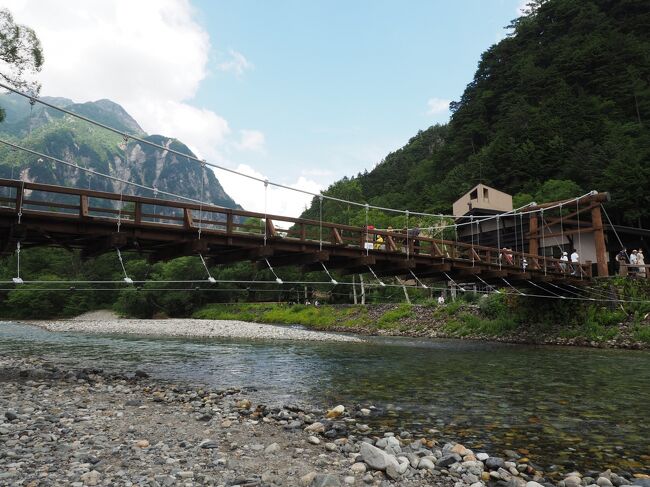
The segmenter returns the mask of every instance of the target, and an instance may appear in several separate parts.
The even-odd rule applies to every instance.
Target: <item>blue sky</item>
[[[44,95],[67,97],[79,102],[108,98],[122,105],[148,133],[174,137],[185,143],[201,157],[237,170],[317,193],[337,179],[371,169],[390,152],[403,146],[417,131],[448,120],[448,101],[457,100],[473,77],[481,53],[506,35],[505,28],[527,0],[386,1],[382,0],[104,0],[92,3],[86,0],[4,0],[17,21],[34,28],[43,44],[46,62],[39,77]],[[227,192],[248,210],[263,211],[262,185],[221,171],[215,171]],[[302,194],[269,189],[268,212],[297,216],[311,199]]]
[[[349,176],[373,167],[389,152],[403,146],[418,130],[448,119],[448,110],[431,110],[427,101],[457,100],[474,74],[481,52],[505,35],[504,26],[516,16],[522,0],[411,1],[407,2],[387,1],[227,1],[201,0],[192,2],[199,13],[197,17],[207,31],[215,47],[211,67],[225,63],[233,51],[242,54],[250,65],[239,73],[214,69],[201,85],[195,100],[198,105],[210,107],[227,119],[232,127],[253,127],[264,134],[264,151],[242,157],[238,160],[275,179],[291,182],[302,174],[324,185],[345,175]]]

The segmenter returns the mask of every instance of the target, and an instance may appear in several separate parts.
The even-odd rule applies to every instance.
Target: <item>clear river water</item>
[[[650,473],[650,352],[513,345],[455,340],[429,340],[369,337],[366,343],[349,343],[203,339],[52,333],[33,327],[0,323],[0,355],[37,355],[61,364],[123,370],[144,369],[156,378],[186,381],[218,387],[254,387],[256,397],[270,404],[297,403],[329,407],[336,405],[373,405],[381,411],[372,426],[387,431],[438,429],[444,437],[464,443],[468,448],[500,455],[505,449],[518,450],[546,469],[581,470],[608,468]]]

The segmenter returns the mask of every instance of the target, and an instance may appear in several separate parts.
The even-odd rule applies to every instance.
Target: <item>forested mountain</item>
[[[125,147],[123,137],[37,103],[32,107],[26,99],[17,95],[0,95],[0,105],[5,111],[6,118],[0,125],[0,137],[39,152],[101,172],[150,187],[197,199],[201,199],[201,179],[203,171],[200,164],[189,159],[131,140]],[[39,161],[38,157],[0,144],[0,178],[20,178],[29,181],[92,189],[153,197],[152,192],[124,185],[106,178],[93,175],[47,159]],[[66,98],[53,98],[45,97],[44,100],[118,129],[127,133],[192,156],[190,149],[179,141],[158,135],[147,135],[135,120],[119,105],[109,100],[102,100],[78,104]],[[219,205],[233,208],[238,206],[224,190],[211,170],[206,170],[203,200]]]
[[[479,181],[516,195],[518,204],[537,199],[571,196],[594,189],[611,192],[613,215],[621,223],[650,226],[650,199],[647,195],[650,178],[650,2],[646,0],[549,0],[530,2],[527,14],[513,21],[511,34],[482,53],[474,79],[467,86],[460,100],[451,104],[452,116],[447,126],[436,125],[418,133],[401,149],[389,155],[372,171],[339,181],[328,189],[329,193],[359,201],[394,207],[435,212],[450,212],[452,202]],[[349,221],[351,217],[339,205],[329,204],[325,207],[328,218]],[[318,214],[318,201],[305,214],[313,217]]]

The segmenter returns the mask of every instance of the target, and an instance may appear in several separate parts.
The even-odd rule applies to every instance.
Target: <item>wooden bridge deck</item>
[[[411,276],[411,271],[421,278],[446,278],[445,273],[455,279],[471,279],[477,276],[487,281],[503,278],[514,281],[527,280],[547,282],[562,281],[578,281],[558,259],[512,251],[512,264],[500,260],[500,249],[421,236],[407,239],[405,234],[312,220],[264,214],[185,202],[134,196],[10,180],[0,179],[0,252],[13,253],[19,240],[23,248],[31,246],[56,246],[68,249],[81,249],[83,255],[90,257],[115,249],[132,250],[148,255],[151,260],[165,260],[181,256],[201,254],[216,265],[245,260],[257,261],[261,269],[266,267],[265,258],[274,266],[297,265],[309,270],[320,270],[323,262],[329,269],[352,273],[369,272],[368,265],[379,276]],[[367,240],[374,241],[380,234],[384,241],[383,248],[366,249]],[[582,276],[591,277],[591,264],[580,264]],[[290,229],[282,232],[274,226],[279,222]]]

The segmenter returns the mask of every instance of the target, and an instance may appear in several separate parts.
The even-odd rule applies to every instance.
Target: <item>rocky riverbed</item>
[[[569,474],[547,473],[516,451],[499,458],[443,439],[435,429],[418,432],[397,431],[379,434],[368,425],[375,411],[372,406],[334,407],[327,412],[296,405],[270,408],[256,402],[255,392],[231,388],[222,390],[154,380],[144,371],[108,372],[97,369],[64,369],[40,359],[0,359],[0,485],[15,486],[71,485],[77,487],[102,485],[149,486],[192,485],[238,486],[302,486],[383,485],[469,487],[619,487],[625,485],[650,486],[649,476],[632,472],[573,472]]]

